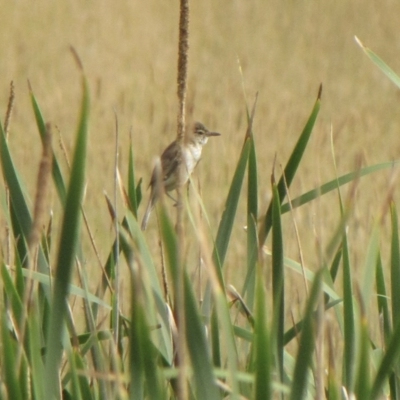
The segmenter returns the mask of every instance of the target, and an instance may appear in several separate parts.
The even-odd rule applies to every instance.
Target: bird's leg
[[[166,192],[166,195],[171,199],[174,201],[174,206],[175,208],[178,204],[178,201],[172,197],[170,193],[168,192]]]
[[[189,179],[187,183],[187,197],[189,197],[189,192],[191,181],[191,179]]]

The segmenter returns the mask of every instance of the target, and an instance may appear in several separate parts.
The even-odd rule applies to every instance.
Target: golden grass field
[[[330,140],[332,130],[339,175],[354,170],[360,156],[364,165],[397,159],[400,152],[399,91],[367,58],[355,42],[354,35],[383,58],[395,71],[400,72],[398,29],[399,2],[392,0],[368,2],[357,0],[351,2],[235,0],[202,0],[191,3],[188,103],[188,115],[224,135],[209,141],[196,174],[199,179],[214,235],[241,147],[246,127],[245,104],[251,106],[258,91],[258,103],[254,123],[254,131],[257,147],[260,191],[259,211],[264,214],[270,199],[270,177],[275,153],[277,157],[276,174],[280,173],[310,113],[317,94],[319,83],[323,83],[322,107],[307,151],[291,190],[292,198],[335,177]],[[80,74],[68,49],[71,44],[80,55],[91,90],[91,107],[87,194],[84,206],[102,258],[106,258],[113,239],[113,230],[103,195],[104,189],[112,196],[116,113],[119,126],[120,169],[126,182],[130,129],[135,157],[137,177],[143,177],[145,190],[150,177],[153,160],[175,136],[177,111],[176,78],[178,26],[178,2],[148,0],[144,1],[68,1],[2,1],[0,84],[0,102],[3,115],[6,109],[10,80],[15,81],[16,101],[10,132],[10,144],[17,164],[32,199],[41,150],[39,138],[29,100],[27,82],[28,78],[45,117],[60,132],[69,152],[73,143],[80,103]],[[362,265],[372,224],[384,206],[393,171],[385,171],[362,179],[356,193],[354,215],[350,221],[349,237],[355,271]],[[340,218],[337,194],[330,194],[295,212],[307,266],[314,270],[318,261],[318,246],[324,249]],[[245,253],[245,213],[239,212],[225,269],[227,280],[241,289],[243,277],[237,256]],[[298,260],[298,252],[291,218],[288,214],[284,218],[287,244],[286,255]],[[146,236],[157,234],[154,215]],[[58,201],[54,192],[51,206],[57,208]],[[54,134],[55,151],[62,156]],[[382,242],[388,241],[385,227]],[[400,192],[396,190],[394,196],[399,200]],[[149,193],[144,190],[144,202]]]

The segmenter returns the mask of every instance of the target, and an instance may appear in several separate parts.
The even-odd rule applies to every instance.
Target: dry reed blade
[[[8,135],[11,118],[15,100],[15,95],[14,84],[12,80],[10,83],[10,90],[7,108],[5,116],[4,125],[4,132],[6,140],[8,140]],[[11,263],[11,238],[10,229],[8,225],[6,227],[6,246],[7,244],[6,253],[6,261],[9,266]],[[6,197],[8,206],[10,205],[9,192],[6,186]]]
[[[30,234],[28,240],[28,245],[31,252],[39,242],[44,221],[46,214],[47,203],[51,178],[52,158],[52,136],[50,124],[46,124],[46,137],[43,146],[42,158],[40,163],[36,188],[36,193],[34,205],[33,221]]]
[[[14,83],[12,80],[10,83],[10,90],[8,102],[7,109],[4,122],[4,130],[6,138],[7,140],[8,138],[9,129],[13,108],[14,108],[15,96],[15,90]]]
[[[46,138],[43,144],[43,150],[42,157],[39,168],[36,189],[36,194],[34,208],[33,219],[28,239],[28,264],[29,274],[27,283],[24,290],[23,305],[24,305],[20,323],[20,344],[24,343],[27,321],[30,307],[32,302],[34,282],[32,278],[32,274],[34,269],[34,250],[39,243],[44,224],[50,182],[51,180],[52,153],[51,138],[51,131],[50,124],[46,124]],[[19,346],[15,364],[19,367],[21,361],[23,346]]]

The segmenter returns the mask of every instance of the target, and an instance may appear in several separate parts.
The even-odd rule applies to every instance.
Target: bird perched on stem
[[[161,190],[165,191],[168,196],[170,191],[174,190],[183,185],[188,181],[191,174],[200,160],[203,147],[207,142],[209,137],[214,136],[219,136],[219,133],[209,131],[201,122],[195,122],[193,129],[187,136],[182,144],[176,140],[169,145],[164,151],[161,156],[161,168],[155,167],[153,171],[149,186],[151,190],[149,201],[141,225],[142,230],[146,229],[150,215],[160,195]]]

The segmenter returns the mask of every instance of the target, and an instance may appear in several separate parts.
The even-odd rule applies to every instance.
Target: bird
[[[200,160],[203,147],[207,142],[209,137],[216,136],[220,136],[220,133],[209,131],[201,122],[195,122],[188,136],[181,144],[176,140],[171,143],[163,152],[161,156],[161,169],[156,165],[153,170],[149,186],[151,190],[149,199],[142,222],[141,227],[142,231],[146,230],[150,215],[160,195],[160,189],[164,190],[166,194],[170,197],[169,192],[174,190],[183,185],[189,180],[191,174]]]

